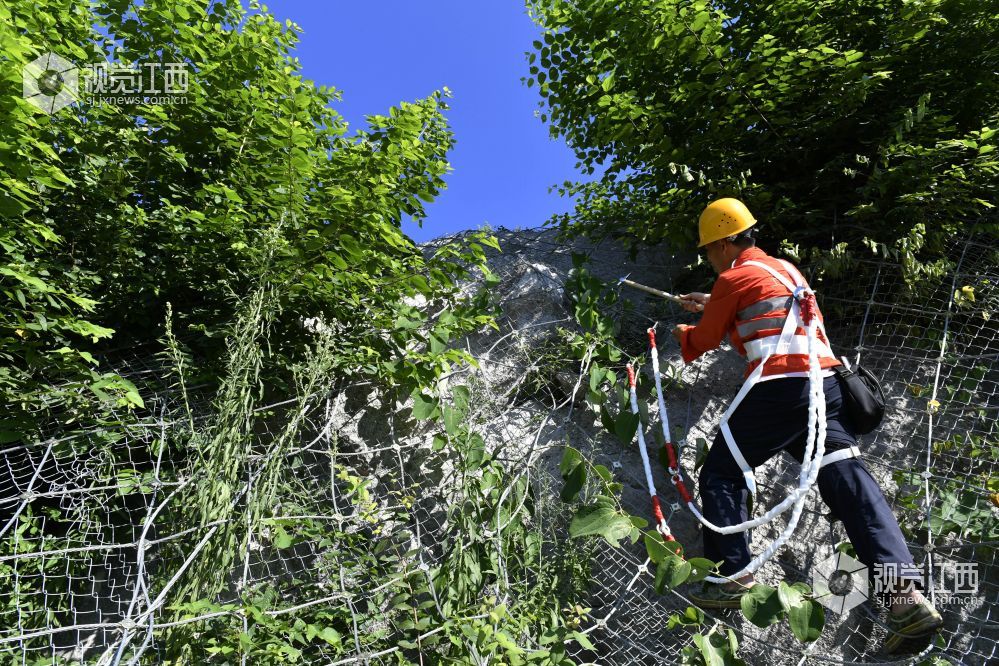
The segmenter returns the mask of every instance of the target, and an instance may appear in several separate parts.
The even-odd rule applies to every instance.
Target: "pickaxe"
[[[684,300],[673,294],[637,283],[628,279],[631,273],[619,279],[619,283],[623,284],[672,301],[683,304]]]

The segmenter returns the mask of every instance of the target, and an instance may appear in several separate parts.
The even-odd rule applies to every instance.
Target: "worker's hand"
[[[681,342],[682,332],[687,329],[693,328],[692,326],[685,324],[677,324],[672,331],[673,337],[678,341],[676,342]]]
[[[710,298],[710,294],[706,294],[701,292],[692,292],[688,294],[679,295],[681,302],[681,307],[687,311],[696,313],[702,311]]]

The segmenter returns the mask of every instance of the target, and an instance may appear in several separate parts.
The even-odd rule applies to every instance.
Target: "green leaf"
[[[687,560],[692,569],[688,582],[699,582],[703,580],[713,572],[716,568],[716,564],[708,559],[699,557],[693,558]]]
[[[698,437],[696,440],[696,450],[694,470],[695,471],[699,470],[706,461],[710,449],[709,448],[706,439],[702,437]]]
[[[570,502],[574,500],[576,496],[583,487],[587,476],[587,470],[585,462],[579,451],[570,446],[566,446],[560,464],[560,474],[565,484],[560,494],[563,501]]]
[[[481,242],[485,245],[489,247],[493,248],[498,251],[502,251],[498,240],[496,236],[490,235],[483,235],[481,238]]]
[[[447,439],[439,435],[435,435],[433,439],[432,445],[432,449],[434,452],[443,450],[447,444]]]
[[[611,507],[603,505],[592,505],[581,508],[574,517],[570,524],[569,532],[571,537],[576,538],[596,535],[601,536],[613,546],[618,548],[620,539],[628,536],[633,528],[630,518]]]
[[[577,464],[567,475],[563,474],[564,484],[560,494],[562,500],[566,502],[572,502],[584,486],[586,479],[586,467],[582,464]]]
[[[582,455],[577,449],[567,445],[564,450],[559,469],[560,473],[563,477],[563,478],[579,465],[584,463]]]
[[[452,388],[452,397],[455,408],[463,418],[468,412],[470,397],[470,392],[467,386],[459,385]]]
[[[462,415],[455,409],[446,405],[441,408],[442,412],[442,419],[445,426],[445,430],[451,437],[456,435],[462,422]],[[414,415],[415,417],[416,411],[414,407]]]
[[[595,363],[590,367],[589,380],[589,388],[594,391],[598,389],[605,376],[607,371],[596,363]]]
[[[667,590],[672,589],[686,582],[689,577],[691,572],[691,565],[678,556],[670,553],[663,560],[659,562],[656,573],[654,586],[657,593],[663,594]]]
[[[284,549],[290,547],[293,543],[293,539],[291,535],[281,527],[277,527],[274,534],[273,545],[279,549]]]
[[[481,435],[477,433],[472,433],[468,435],[465,450],[465,457],[466,467],[470,469],[477,469],[482,465],[486,457],[485,442]]]
[[[741,609],[746,618],[756,626],[763,628],[780,621],[784,614],[784,610],[775,588],[757,582],[751,589],[741,597]]]
[[[691,626],[700,626],[705,621],[705,613],[700,609],[693,606],[688,606],[682,615],[674,613],[669,616],[667,623],[667,628],[672,630],[680,626],[688,627]]]
[[[0,444],[5,444],[13,442],[18,441],[22,438],[22,434],[20,432],[12,431],[0,431]]]
[[[824,625],[824,611],[821,605],[811,600],[805,598],[802,586],[797,584],[793,586],[782,581],[778,588],[778,595],[781,605],[787,613],[790,627],[793,634],[799,641],[806,642],[814,641],[819,636]],[[807,585],[804,590],[808,590]]]
[[[800,590],[793,587],[784,581],[781,581],[778,588],[778,595],[781,606],[785,610],[789,610],[794,607],[800,606],[803,602],[804,598]]]
[[[614,434],[616,430],[616,426],[615,421],[605,404],[601,404],[599,410],[601,423],[608,433]]]
[[[439,414],[437,400],[420,392],[413,393],[414,403],[412,413],[413,417],[418,420],[423,420],[431,418]]]
[[[723,649],[711,640],[718,635],[712,634],[707,636],[700,634],[695,634],[693,638],[695,645],[704,661],[705,666],[725,666],[730,663],[726,657],[728,651]]]
[[[581,632],[575,631],[571,635],[574,640],[581,646],[585,649],[590,650],[594,650],[596,649],[592,642],[589,639],[587,635]]]
[[[652,562],[658,564],[674,553],[668,549],[662,536],[657,532],[649,532],[644,535],[644,539],[648,555]]]
[[[700,32],[708,23],[710,19],[710,13],[706,12],[699,12],[689,26],[692,32]]]
[[[439,354],[443,352],[447,349],[446,343],[433,334],[429,334],[429,350],[431,354]]]
[[[839,543],[834,549],[838,552],[843,553],[855,559],[858,557],[855,549],[850,541],[846,540]]]
[[[639,425],[639,415],[622,410],[615,421],[614,432],[622,444],[629,445],[633,442]]]

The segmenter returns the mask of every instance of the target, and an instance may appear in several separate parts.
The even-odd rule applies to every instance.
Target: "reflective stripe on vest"
[[[744,340],[753,334],[765,330],[775,329],[780,330],[783,326],[786,315],[782,316],[768,317],[759,319],[755,319],[741,323],[737,323],[736,329],[740,338]]]
[[[790,295],[762,299],[745,307],[737,312],[735,326],[736,332],[746,352],[747,362],[752,363],[771,356],[796,355],[808,356],[807,337],[803,328],[798,327],[789,341],[783,348],[778,346],[780,335],[774,334],[751,340],[746,339],[765,330],[782,329],[787,317],[791,315],[791,307],[794,297]],[[793,283],[773,268],[761,262],[748,261],[743,265],[752,265],[764,269],[775,279],[793,293],[799,285],[807,287],[807,284],[799,271],[787,261],[777,260],[788,273],[798,284]],[[820,358],[835,358],[828,343],[823,324],[820,319],[818,326],[819,334],[816,340],[819,346],[817,353]]]
[[[808,340],[807,335],[793,335],[785,347],[781,348],[780,343],[780,334],[744,342],[744,346],[748,363],[764,358],[765,356],[794,354],[799,355],[808,355]],[[828,346],[821,340],[816,337],[816,342],[819,346],[818,353],[819,357],[833,357],[832,353]]]
[[[747,320],[767,314],[779,312],[786,312],[790,307],[793,296],[782,296],[762,300],[748,306],[737,312],[736,316],[738,320]],[[782,322],[784,317],[781,317]]]

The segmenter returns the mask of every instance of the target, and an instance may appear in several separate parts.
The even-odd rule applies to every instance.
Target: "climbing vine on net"
[[[890,399],[889,414],[880,430],[862,440],[865,460],[890,497],[930,596],[959,626],[970,621],[969,607],[989,612],[989,595],[995,592],[997,524],[995,409],[999,380],[990,362],[995,357],[997,294],[995,290],[997,255],[988,235],[972,236],[953,240],[935,263],[936,272],[914,282],[903,266],[877,257],[853,263],[850,281],[830,270],[813,275],[836,349],[871,368],[882,378]],[[833,615],[792,602],[787,590],[795,587],[807,601],[809,570],[789,568],[790,559],[782,558],[785,582],[761,586],[743,603],[744,620],[768,631],[746,630],[742,623],[743,651],[769,663],[797,663],[792,644],[783,644],[770,626],[785,615],[793,636],[813,643],[804,654],[836,649],[839,660],[891,660],[876,653],[869,639],[886,631],[875,606],[865,606],[844,618]],[[919,652],[933,663],[944,663],[966,650],[983,664],[996,647],[980,626],[971,623],[966,631],[945,628],[942,636]],[[640,571],[647,555],[657,566],[655,584],[670,579],[687,580],[681,558],[669,558],[666,573],[662,569],[663,550],[650,548],[627,556],[607,551],[608,561],[629,561]],[[605,401],[599,408],[606,433],[623,435],[620,442],[633,441],[635,420],[629,416],[621,398],[616,419]],[[786,463],[777,462],[766,476],[773,478],[764,494],[769,507],[786,495],[791,477]],[[705,441],[692,437],[682,451],[691,468],[703,457]],[[608,618],[616,637],[636,636],[638,622]],[[820,633],[823,623],[834,622],[838,631],[847,630],[846,650]],[[826,538],[829,552],[853,552],[832,525]],[[642,318],[618,309],[618,316],[638,338]],[[664,440],[641,403],[642,427],[649,427],[661,447]],[[670,388],[681,411],[690,385]],[[820,518],[824,507],[811,504],[805,512]],[[684,614],[690,624],[699,614],[691,607]],[[668,607],[684,601],[682,591],[672,590],[676,598]],[[635,596],[633,586],[620,582],[617,587]],[[675,468],[676,462],[663,457],[662,469]],[[674,527],[683,520],[675,513],[667,518]],[[770,529],[763,538],[764,545],[776,534]],[[865,630],[862,623],[865,616],[874,622]],[[759,651],[766,644],[784,649]],[[680,626],[680,615],[674,614],[673,626]],[[672,491],[667,485],[661,493],[670,498]],[[682,431],[674,435],[677,442],[685,439]],[[692,580],[700,578],[692,565]],[[643,402],[655,401],[647,392]],[[641,349],[631,346],[633,358]],[[655,515],[654,507],[641,515]]]
[[[514,663],[725,663],[797,664],[803,661],[883,662],[876,641],[885,635],[876,606],[868,603],[843,616],[825,610],[824,627],[809,599],[811,556],[843,541],[813,496],[797,529],[808,530],[808,542],[792,541],[762,570],[746,609],[729,614],[698,610],[684,597],[685,585],[712,574],[713,564],[697,559],[694,523],[668,481],[669,459],[649,455],[662,511],[676,542],[658,533],[636,446],[640,426],[653,452],[666,442],[658,415],[646,329],[659,321],[659,331],[685,315],[653,301],[631,303],[607,281],[621,272],[622,260],[593,257],[587,270],[574,272],[561,244],[532,236],[529,245],[508,232],[496,279],[511,285],[544,260],[565,272],[571,311],[539,321],[549,333],[543,340],[525,337],[542,326],[513,325],[503,317],[470,343],[474,364],[453,356],[427,381],[400,394],[375,392],[367,380],[346,382],[309,398],[307,390],[283,404],[259,404],[227,415],[251,443],[230,491],[230,514],[201,516],[176,501],[206,477],[188,474],[202,463],[181,445],[195,433],[208,443],[220,416],[195,386],[148,400],[148,419],[105,429],[106,447],[42,448],[4,454],[25,485],[5,490],[4,511],[21,511],[0,540],[0,628],[3,657],[31,663],[63,663],[78,655],[120,663],[189,658],[205,663],[289,663],[391,661],[418,663],[420,653],[460,662],[475,654]],[[970,619],[995,612],[994,442],[997,378],[988,361],[996,351],[995,250],[972,237],[948,248],[951,265],[940,279],[911,292],[892,262],[873,261],[848,282],[812,277],[835,347],[861,359],[884,379],[892,409],[882,430],[862,443],[866,463],[886,486],[919,564],[950,576],[957,565],[978,565],[979,589],[966,616],[949,609],[950,624],[922,658],[987,663],[996,649],[987,627]],[[683,368],[659,337],[663,385],[678,461],[687,475],[694,471],[700,420],[687,413],[688,398],[711,366]],[[775,506],[797,482],[797,466],[778,463],[760,478],[759,510]],[[184,585],[189,572],[211,573],[215,553],[229,550],[221,587]],[[135,353],[126,359],[136,378],[172,370]],[[453,352],[461,348],[427,312],[413,330],[430,331]],[[604,334],[578,325],[577,306],[603,319]],[[628,360],[636,371],[636,417],[626,385]],[[414,371],[431,359],[428,341],[413,352]],[[226,515],[233,532],[215,543]],[[634,470],[613,464],[633,452]],[[272,470],[278,481],[271,492],[263,481]],[[250,497],[257,498],[260,514],[245,510]],[[777,535],[767,528],[757,538],[767,544]],[[254,360],[244,349],[238,368]],[[315,345],[317,368],[325,347]],[[640,492],[627,494],[636,477]]]

